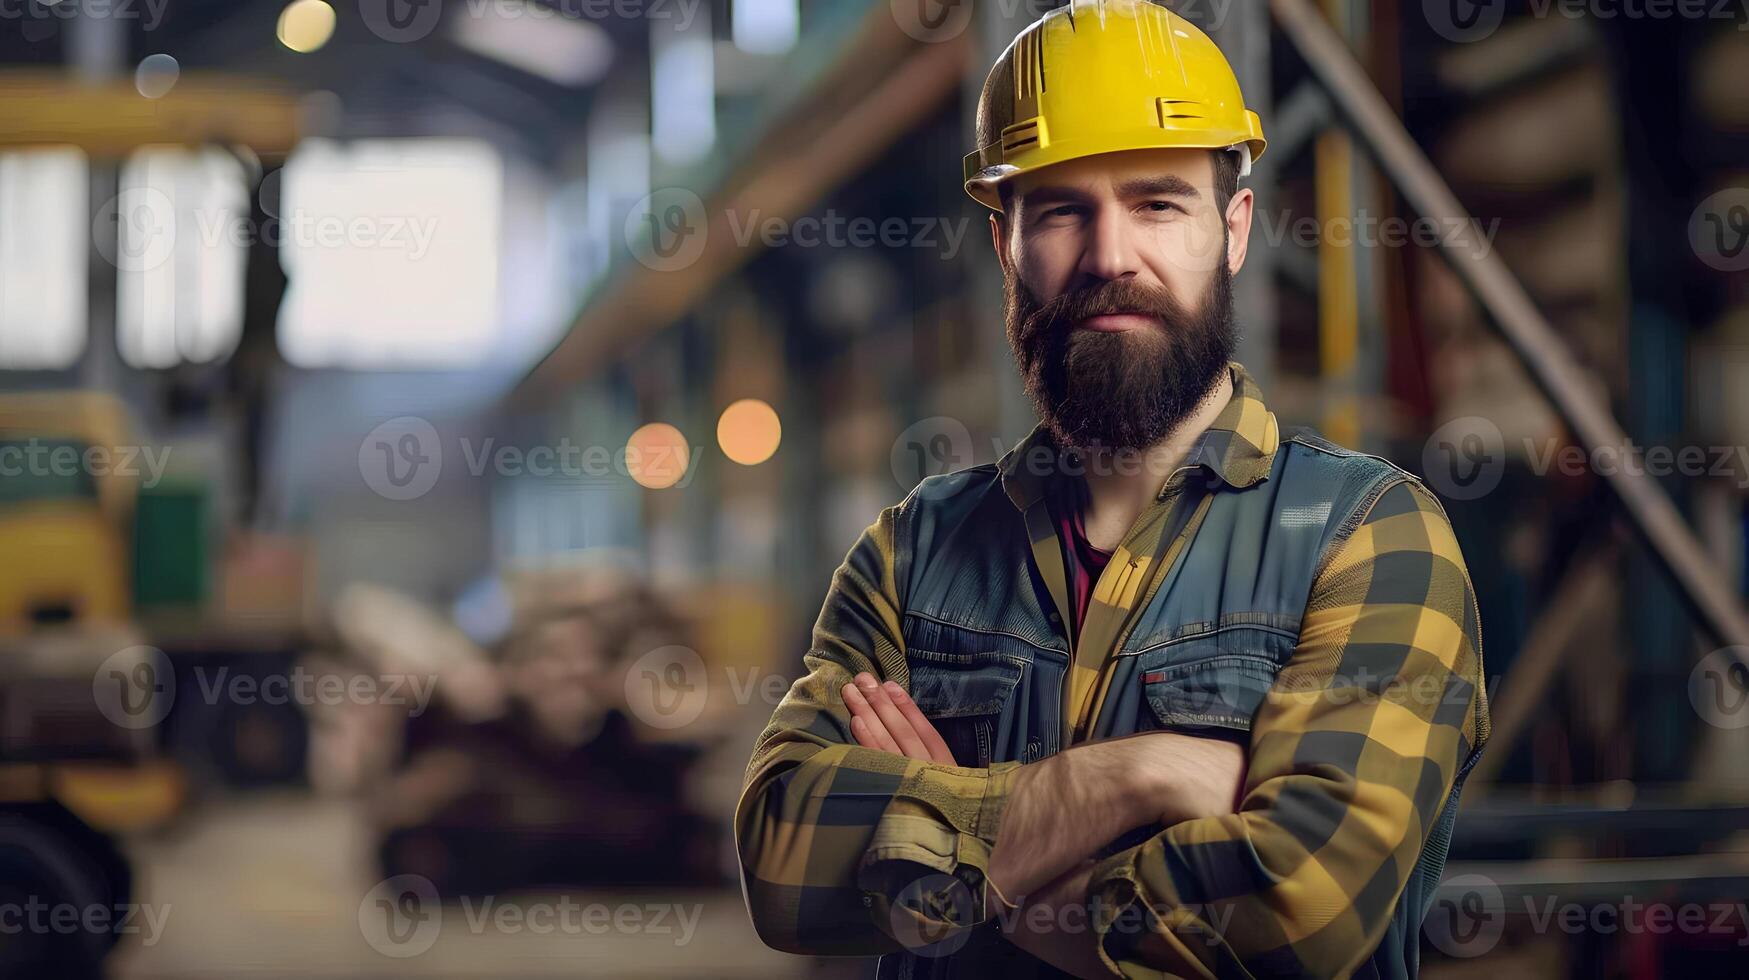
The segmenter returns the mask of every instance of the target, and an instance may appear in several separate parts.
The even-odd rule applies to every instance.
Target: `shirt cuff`
[[[859,866],[858,884],[879,927],[912,951],[938,946],[942,956],[970,938],[970,931],[985,921],[987,871],[1019,762],[1006,762],[979,769],[922,764],[907,776],[876,828]]]
[[[1119,974],[1128,975],[1123,963],[1148,962],[1154,969],[1166,962],[1165,972],[1175,977],[1214,977],[1214,965],[1195,951],[1197,941],[1206,942],[1211,950],[1223,940],[1199,920],[1193,908],[1181,906],[1167,896],[1145,894],[1136,862],[1147,844],[1127,849],[1098,862],[1089,875],[1088,896],[1096,949],[1105,966]]]

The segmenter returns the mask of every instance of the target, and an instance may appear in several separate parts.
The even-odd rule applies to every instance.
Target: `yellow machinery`
[[[105,717],[93,690],[111,658],[141,642],[130,626],[131,539],[142,464],[125,405],[108,394],[73,391],[0,395],[0,688],[15,735],[0,751],[0,806],[25,800],[56,800],[98,830],[121,830],[157,824],[174,812],[183,797],[183,774],[173,762],[154,759],[151,729],[131,730]],[[35,714],[53,720],[34,724]]]
[[[115,907],[132,900],[132,875],[113,833],[163,824],[188,795],[183,768],[160,751],[162,725],[118,713],[104,693],[117,675],[158,679],[173,693],[174,679],[167,657],[144,646],[133,622],[137,601],[134,557],[142,466],[125,406],[107,393],[72,391],[0,395],[0,722],[0,892],[78,908]],[[185,73],[164,97],[145,100],[127,79],[98,85],[74,79],[62,70],[0,70],[0,149],[71,145],[102,161],[117,161],[146,144],[233,144],[264,155],[284,155],[298,140],[299,93],[262,86],[253,79]],[[97,977],[117,934],[108,930],[42,931],[0,936],[0,976]]]
[[[130,530],[138,486],[138,446],[131,444],[125,408],[113,396],[83,392],[0,395],[0,634],[21,635],[36,626],[63,622],[117,628],[126,622],[129,611]]]

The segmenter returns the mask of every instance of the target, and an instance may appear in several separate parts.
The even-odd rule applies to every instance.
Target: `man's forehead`
[[[1055,193],[1081,195],[1111,192],[1121,196],[1137,194],[1162,194],[1199,197],[1212,187],[1214,176],[1212,154],[1205,150],[1159,149],[1106,154],[1081,158],[1018,175],[1014,179],[1014,191],[1023,198],[1045,196]]]

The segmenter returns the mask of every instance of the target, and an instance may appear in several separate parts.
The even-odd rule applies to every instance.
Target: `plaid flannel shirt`
[[[1348,975],[1376,949],[1455,782],[1477,759],[1488,732],[1479,623],[1468,573],[1443,509],[1421,484],[1404,473],[1375,498],[1352,531],[1322,558],[1292,652],[1251,720],[1248,768],[1238,813],[1180,823],[1097,864],[1090,889],[1103,958],[1120,975]],[[746,896],[759,934],[771,946],[796,952],[868,954],[919,948],[982,922],[984,878],[1017,762],[951,768],[856,746],[839,689],[860,671],[910,684],[901,621],[907,604],[895,574],[895,519],[909,499],[865,531],[834,576],[799,677],[756,744],[736,818]],[[1119,548],[1099,584],[1062,687],[1069,744],[1099,735],[1093,724],[1113,682],[1112,656],[1205,512],[1209,496],[1179,495],[1185,474],[1202,467],[1221,485],[1242,488],[1265,478],[1279,444],[1276,422],[1243,369],[1234,364],[1234,397]],[[1061,549],[1039,490],[1012,463],[1043,435],[1037,431],[1000,465],[1010,497],[1024,511],[1037,569],[1060,613],[1068,607]]]

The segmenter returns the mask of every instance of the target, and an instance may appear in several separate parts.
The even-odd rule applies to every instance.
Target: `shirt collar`
[[[1263,401],[1260,389],[1241,364],[1234,360],[1227,365],[1233,381],[1233,396],[1188,452],[1182,466],[1199,466],[1233,489],[1244,489],[1267,478],[1280,439],[1276,418]],[[1047,429],[1041,424],[997,463],[1005,493],[1021,511],[1044,498],[1050,474],[1056,471],[1057,449]]]

